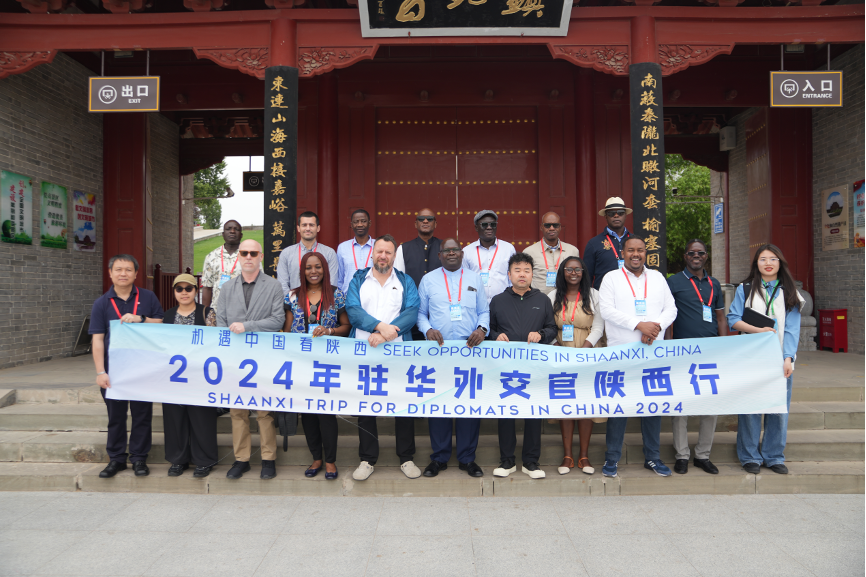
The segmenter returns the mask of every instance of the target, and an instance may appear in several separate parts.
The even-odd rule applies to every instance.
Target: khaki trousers
[[[249,422],[249,409],[231,409],[230,413],[232,424],[233,449],[236,461],[249,462],[251,455],[251,438]],[[261,447],[261,460],[276,460],[276,430],[274,426],[272,412],[256,411]]]

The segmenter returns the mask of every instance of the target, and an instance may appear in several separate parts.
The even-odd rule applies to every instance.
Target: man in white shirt
[[[646,245],[642,238],[631,236],[623,244],[624,266],[605,275],[599,292],[600,312],[604,320],[608,347],[639,342],[650,345],[657,340],[663,340],[665,331],[675,320],[677,313],[675,302],[664,275],[657,271],[646,268]],[[659,459],[661,416],[641,418],[645,467],[662,476],[671,476],[671,470]],[[616,478],[618,462],[621,457],[627,418],[610,418],[607,422],[605,463],[602,471],[604,476]]]
[[[411,329],[416,323],[420,301],[414,281],[406,274],[393,268],[397,246],[393,236],[385,235],[376,240],[373,250],[372,267],[359,270],[352,277],[347,291],[346,310],[353,330],[348,337],[367,340],[372,347],[391,341],[412,340]],[[365,481],[372,473],[379,456],[379,446],[376,416],[358,416],[360,465],[353,474],[354,480]],[[395,417],[396,451],[401,463],[401,469],[408,478],[418,478],[422,474],[413,461],[415,446],[413,417]],[[372,373],[383,370],[381,366],[370,366],[363,386],[364,394],[372,396],[372,400],[383,393],[374,382],[382,380]]]
[[[482,210],[475,215],[474,223],[480,239],[463,248],[464,255],[463,267],[479,273],[483,284],[488,303],[497,295],[501,293],[512,284],[508,276],[508,262],[512,255],[516,253],[514,246],[510,243],[497,238],[498,215],[492,210]]]

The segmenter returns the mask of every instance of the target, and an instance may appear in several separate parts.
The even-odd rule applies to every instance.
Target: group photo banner
[[[432,341],[390,342],[372,348],[365,340],[286,333],[233,333],[223,328],[150,324],[131,324],[112,321],[110,330],[108,398],[192,405],[308,413],[382,416],[516,418],[587,418],[769,413],[786,413],[786,394],[779,340],[775,333],[666,341],[591,349],[581,349],[525,343],[487,342],[469,349],[463,341],[446,341],[443,347]]]

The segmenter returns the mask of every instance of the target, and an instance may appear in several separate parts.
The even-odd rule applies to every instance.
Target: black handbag
[[[293,436],[297,434],[298,418],[298,413],[290,412],[273,412],[276,425],[279,430],[279,434],[283,436],[283,448],[284,452],[287,452],[288,446],[288,436]]]

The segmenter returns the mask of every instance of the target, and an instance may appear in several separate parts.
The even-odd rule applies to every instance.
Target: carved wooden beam
[[[686,69],[690,66],[698,65],[706,62],[720,54],[731,54],[735,44],[706,46],[692,45],[669,45],[663,44],[658,46],[658,61],[662,68],[662,76],[667,76]]]
[[[298,47],[298,62],[299,76],[311,77],[325,73],[336,68],[344,68],[363,60],[368,60],[373,58],[379,46],[329,48],[325,47],[314,48],[306,47]]]
[[[547,45],[554,58],[563,59],[581,67],[592,68],[598,71],[615,75],[623,76],[628,74],[629,58],[629,47],[625,45],[599,46],[557,45]]]
[[[49,51],[26,52],[0,52],[0,79],[14,74],[18,74],[26,72],[38,65],[44,63],[50,63],[56,55],[57,50],[47,50]]]
[[[192,48],[198,58],[206,58],[225,68],[237,70],[260,79],[264,79],[269,60],[269,48],[230,48],[226,49],[208,48]]]
[[[212,10],[221,10],[229,4],[229,0],[183,0],[184,7],[195,12],[208,12]]]
[[[114,14],[126,14],[143,10],[145,6],[145,0],[103,0],[103,6]]]
[[[18,0],[21,5],[30,12],[43,14],[55,12],[60,12],[66,9],[68,4],[68,0]]]

